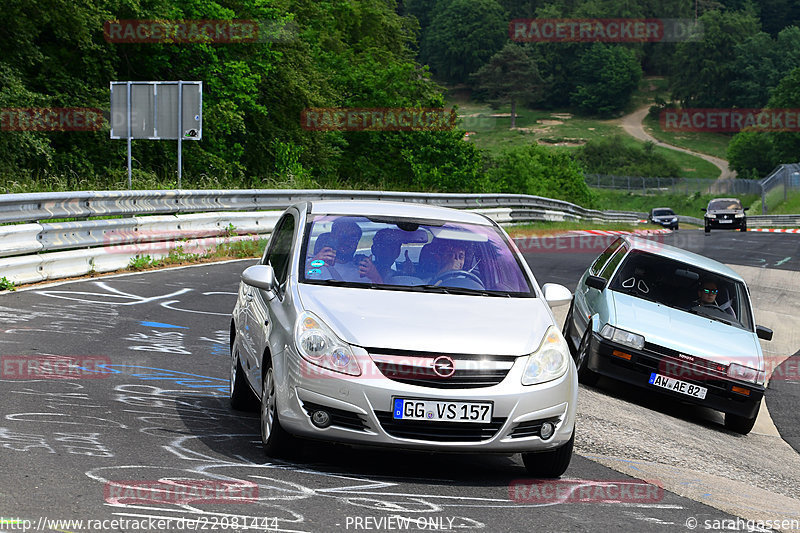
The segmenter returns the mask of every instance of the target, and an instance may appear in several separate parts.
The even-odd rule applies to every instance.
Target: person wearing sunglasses
[[[723,308],[716,299],[719,292],[718,284],[711,280],[704,280],[698,288],[698,298],[695,302],[694,305],[713,307],[719,308],[728,314],[735,317],[735,315],[729,304]]]

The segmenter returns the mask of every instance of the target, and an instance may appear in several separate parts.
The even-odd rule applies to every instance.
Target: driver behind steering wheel
[[[435,280],[441,275],[449,271],[459,271],[463,270],[466,257],[466,244],[459,241],[448,241],[442,243],[440,247],[436,250],[435,258],[437,265],[436,273],[431,277],[431,281]],[[439,285],[441,280],[434,284]]]

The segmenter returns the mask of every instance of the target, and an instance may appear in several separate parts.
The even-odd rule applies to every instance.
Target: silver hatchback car
[[[576,368],[549,306],[570,303],[572,294],[562,285],[546,284],[540,288],[523,258],[505,232],[493,221],[478,213],[410,203],[321,201],[295,204],[279,218],[261,262],[244,270],[231,323],[230,397],[233,407],[243,409],[260,402],[261,438],[268,456],[284,452],[296,436],[348,443],[455,452],[520,453],[530,474],[542,477],[557,477],[566,470],[572,455],[578,389]]]

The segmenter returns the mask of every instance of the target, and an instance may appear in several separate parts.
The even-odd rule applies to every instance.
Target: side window
[[[618,238],[605,250],[604,250],[591,266],[590,269],[590,275],[597,275],[608,260],[611,256],[619,247],[623,242],[622,238]]]
[[[628,250],[627,246],[621,246],[608,262],[602,270],[599,275],[607,280],[610,280],[610,278],[617,266],[626,254]]]
[[[286,281],[288,274],[291,253],[291,249],[295,228],[295,223],[294,218],[291,214],[287,214],[278,222],[271,238],[269,248],[262,261],[262,264],[271,265],[274,271],[276,280],[278,285],[282,286]]]

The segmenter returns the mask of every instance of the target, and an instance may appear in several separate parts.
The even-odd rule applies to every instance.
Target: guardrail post
[[[765,198],[766,194],[765,188],[763,184],[760,184],[761,188],[761,195],[762,211],[762,215],[766,215],[767,213],[766,200]]]

